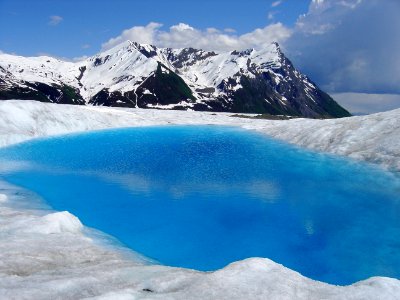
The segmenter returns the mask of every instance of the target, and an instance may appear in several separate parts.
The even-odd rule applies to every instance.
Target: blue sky
[[[129,1],[122,0],[0,0],[0,52],[13,53],[26,56],[47,55],[74,60],[106,50],[128,39],[157,46],[174,48],[191,47],[220,51],[240,50],[250,48],[260,48],[274,41],[279,42],[284,52],[302,72],[306,74],[324,90],[333,95],[351,111],[364,113],[387,110],[400,106],[400,0],[392,0],[215,0],[192,1],[178,0]]]
[[[271,5],[277,0],[248,0],[244,1],[218,0],[187,1],[183,0],[124,1],[120,0],[85,0],[81,1],[67,0],[0,0],[0,49],[5,52],[11,52],[23,55],[35,55],[45,53],[57,56],[70,58],[93,54],[100,50],[102,43],[119,34],[125,29],[140,25],[144,26],[151,22],[161,23],[167,28],[178,23],[185,23],[199,29],[204,29],[212,27],[220,29],[235,29],[237,34],[242,34],[267,25],[278,20],[287,26],[293,26],[300,14],[307,12],[310,0],[288,0],[275,7]],[[272,11],[276,12],[273,19],[268,19],[268,14]]]

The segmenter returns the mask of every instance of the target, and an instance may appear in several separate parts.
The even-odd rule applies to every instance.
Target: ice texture
[[[399,299],[400,291],[400,281],[392,278],[375,277],[344,287],[330,285],[303,277],[298,273],[265,258],[252,258],[233,263],[222,269],[214,272],[200,272],[192,270],[151,264],[134,253],[127,250],[111,247],[93,234],[87,234],[77,218],[66,212],[51,212],[38,205],[32,207],[36,196],[28,192],[4,183],[0,183],[2,193],[8,194],[13,205],[0,203],[0,235],[2,239],[0,246],[0,299],[140,299],[144,298],[157,299]]]
[[[361,116],[338,119],[318,120],[311,119],[271,120],[241,118],[231,117],[232,113],[218,113],[187,111],[172,111],[84,106],[60,105],[30,101],[11,100],[0,102],[0,147],[34,138],[83,131],[111,128],[175,124],[185,125],[208,124],[238,126],[247,129],[254,130],[299,146],[311,149],[350,157],[359,160],[368,161],[395,171],[400,171],[400,109],[365,116]]]
[[[252,258],[233,263],[216,272],[202,272],[153,264],[131,251],[107,243],[107,238],[83,226],[78,219],[67,212],[55,212],[48,209],[31,193],[5,183],[0,183],[0,299],[226,299],[400,299],[400,281],[392,278],[375,277],[347,286],[335,286],[309,279],[296,272],[265,258]],[[236,118],[224,113],[218,113],[123,109],[48,104],[31,101],[2,101],[0,105],[0,145],[4,146],[34,138],[81,131],[118,127],[176,124],[211,124],[239,126],[264,133],[301,146],[369,161],[394,170],[400,171],[400,110],[396,110],[362,117],[356,117],[334,120],[315,120],[299,119],[284,121],[276,121]]]

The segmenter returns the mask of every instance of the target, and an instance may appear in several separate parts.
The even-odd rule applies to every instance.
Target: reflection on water
[[[67,210],[80,218],[83,223],[112,235],[129,247],[164,264],[207,270],[217,269],[233,261],[256,256],[270,258],[311,278],[338,284],[347,284],[372,276],[400,277],[400,179],[392,174],[358,163],[306,151],[271,140],[257,134],[232,128],[203,126],[199,127],[158,127],[112,130],[28,142],[0,150],[0,168],[4,179],[37,192],[56,210]]]

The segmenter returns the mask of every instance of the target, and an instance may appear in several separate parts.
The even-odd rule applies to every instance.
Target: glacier
[[[357,116],[348,118],[319,120],[315,119],[268,120],[231,117],[233,113],[226,113],[190,111],[150,110],[136,108],[119,108],[113,107],[60,105],[23,100],[0,101],[0,146],[5,146],[33,138],[91,130],[122,127],[161,125],[202,125],[207,124],[236,126],[266,134],[272,137],[310,149],[350,157],[354,159],[372,162],[388,169],[396,171],[400,171],[400,109],[364,116]]]
[[[131,251],[115,245],[106,235],[84,226],[75,216],[67,212],[56,212],[45,206],[38,196],[1,181],[0,186],[0,234],[2,241],[0,245],[0,299],[52,299],[56,298],[95,299],[257,299],[400,299],[400,281],[396,279],[375,277],[347,286],[335,286],[312,280],[266,258],[252,258],[233,263],[216,272],[204,272],[158,265]],[[254,130],[303,147],[350,157],[359,160],[367,161],[395,172],[400,171],[400,109],[367,116],[330,120],[293,119],[289,120],[265,120],[231,117],[232,113],[217,113],[132,109],[48,104],[32,101],[0,101],[0,146],[6,146],[30,139],[89,130],[123,127],[176,124],[208,124],[238,126],[250,130]],[[9,165],[4,168],[18,168],[18,165]]]

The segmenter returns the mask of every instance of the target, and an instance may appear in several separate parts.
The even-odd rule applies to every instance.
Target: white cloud
[[[218,29],[214,28],[208,28],[207,27],[206,32],[210,34],[215,34],[220,32]]]
[[[80,47],[83,49],[88,49],[92,46],[89,44],[84,44]]]
[[[224,32],[230,33],[234,33],[237,31],[235,29],[231,28],[226,28],[225,27]]]
[[[277,0],[279,1],[274,1],[271,5],[271,7],[276,7],[282,4],[283,0]]]
[[[171,26],[170,29],[172,31],[184,32],[185,31],[194,31],[195,29],[189,25],[184,23],[179,23],[179,24]]]
[[[273,20],[274,19],[276,14],[277,14],[277,11],[269,11],[267,16],[268,20]]]
[[[207,50],[226,51],[235,50],[240,50],[254,47],[258,48],[275,41],[282,42],[289,38],[292,31],[281,23],[275,23],[242,35],[237,35],[233,29],[227,29],[221,30],[214,28],[208,28],[204,30],[197,29],[185,23],[181,23],[172,26],[167,30],[162,30],[162,25],[158,23],[152,22],[145,26],[136,26],[123,31],[119,36],[111,39],[102,45],[102,50],[107,50],[120,43],[127,40],[132,40],[141,43],[153,44],[157,46],[164,47],[179,48],[190,47],[199,48]]]
[[[307,14],[300,17],[291,37],[285,44],[286,53],[300,69],[314,80],[324,89],[331,93],[351,92],[400,94],[400,77],[398,76],[400,68],[400,36],[398,32],[400,21],[398,14],[400,10],[400,0],[313,0]]]
[[[297,19],[296,30],[297,30],[305,34],[323,34],[330,31],[334,29],[341,24],[343,18],[352,13],[352,10],[358,7],[362,2],[362,0],[312,0],[307,14],[300,16],[298,20]]]
[[[263,28],[259,28],[249,33],[240,36],[240,40],[245,44],[255,45],[255,47],[260,46],[262,47],[263,45],[268,44],[274,41],[282,43],[287,40],[291,36],[292,32],[289,28],[285,27],[282,23],[275,23],[270,25]]]
[[[102,45],[103,50],[109,49],[127,40],[131,40],[140,43],[150,44],[154,44],[155,40],[155,36],[157,33],[158,29],[162,27],[162,24],[154,22],[152,22],[145,26],[135,26],[129,29],[124,30],[118,37],[112,38]]]
[[[49,19],[48,25],[55,26],[56,26],[63,21],[63,17],[56,15],[52,15],[54,16],[50,16]]]
[[[398,108],[400,108],[400,94],[378,94],[356,93],[339,93],[330,95],[340,104],[354,114],[368,114],[378,112],[386,111]]]

